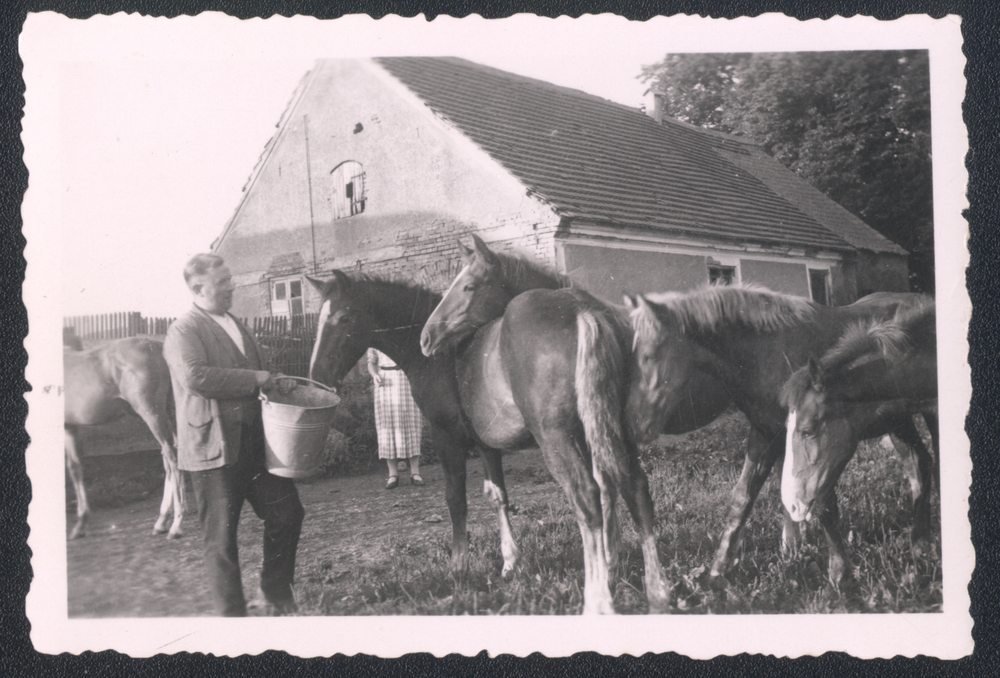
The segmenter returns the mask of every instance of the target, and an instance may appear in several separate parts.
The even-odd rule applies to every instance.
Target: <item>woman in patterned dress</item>
[[[387,491],[398,487],[398,470],[408,460],[411,481],[415,486],[425,484],[419,472],[422,425],[421,413],[412,397],[409,383],[403,371],[386,355],[374,349],[369,349],[367,365],[374,382],[374,406],[380,459],[385,459],[388,465],[389,477],[386,484]]]

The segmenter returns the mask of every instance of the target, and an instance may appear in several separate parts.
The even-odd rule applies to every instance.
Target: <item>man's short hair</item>
[[[191,279],[207,274],[209,271],[224,265],[224,259],[219,255],[208,253],[200,253],[193,256],[186,264],[184,270],[184,277],[186,284],[191,288]]]

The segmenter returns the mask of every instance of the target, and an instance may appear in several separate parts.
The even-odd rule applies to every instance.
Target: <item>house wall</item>
[[[228,229],[215,249],[229,264],[238,287],[233,310],[242,316],[270,313],[269,279],[298,272],[322,278],[336,268],[409,279],[443,291],[458,272],[458,240],[475,231],[497,250],[520,252],[554,265],[553,237],[560,219],[482,151],[458,133],[374,63],[360,60],[320,61],[266,152]],[[362,163],[365,173],[366,200],[364,213],[335,220],[332,171],[347,159]],[[314,291],[307,284],[304,289],[306,312],[319,309]]]
[[[853,302],[854,279],[842,261],[771,253],[756,254],[733,249],[717,248],[707,243],[686,245],[657,240],[654,236],[644,236],[643,241],[635,240],[586,237],[587,227],[582,227],[575,236],[565,235],[556,241],[557,260],[566,272],[583,287],[605,301],[618,304],[625,294],[687,290],[709,283],[709,263],[736,267],[739,281],[760,284],[773,290],[810,298],[808,268],[829,269],[831,284],[831,304],[838,305]]]
[[[610,303],[620,304],[624,294],[630,294],[691,289],[709,282],[705,256],[601,247],[571,243],[566,243],[563,249],[564,269],[576,283],[596,296]]]
[[[855,275],[858,293],[859,297],[877,291],[910,292],[909,271],[906,256],[886,253],[877,253],[866,251],[859,251],[857,269]]]
[[[742,281],[759,284],[772,290],[806,297],[810,296],[807,267],[804,263],[764,261],[740,258]]]

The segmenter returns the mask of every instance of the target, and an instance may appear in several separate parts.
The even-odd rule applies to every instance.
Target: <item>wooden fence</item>
[[[296,376],[308,376],[309,363],[316,334],[317,314],[291,316],[242,318],[242,322],[250,329],[264,350],[270,370]],[[144,317],[138,311],[85,316],[64,317],[64,340],[74,335],[85,341],[92,342],[141,335],[165,335],[174,318]]]

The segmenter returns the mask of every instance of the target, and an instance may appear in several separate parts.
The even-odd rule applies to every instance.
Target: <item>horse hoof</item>
[[[708,584],[711,589],[715,591],[723,591],[729,587],[729,582],[723,575],[713,571],[708,575]]]
[[[76,530],[74,529],[71,533],[69,539],[71,540],[75,540],[83,537],[87,534],[82,530]]]
[[[516,565],[512,563],[508,564],[505,563],[502,569],[501,577],[505,579],[510,579],[513,575]]]
[[[177,531],[170,531],[167,535],[168,540],[177,540],[183,537],[183,532],[179,530]]]

